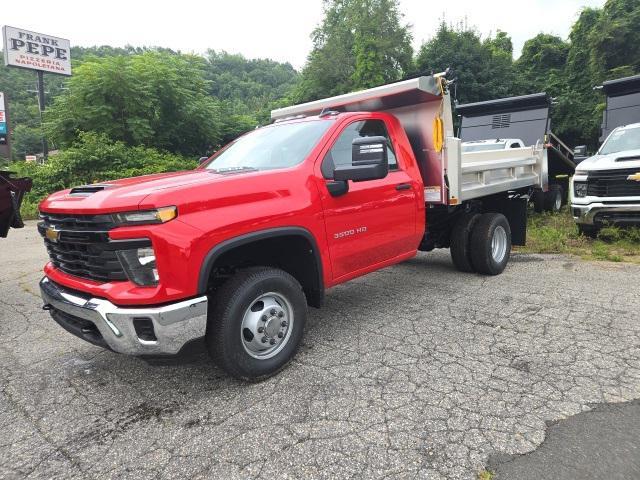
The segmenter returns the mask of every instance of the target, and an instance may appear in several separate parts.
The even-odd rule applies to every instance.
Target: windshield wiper
[[[254,167],[246,166],[239,166],[235,167],[225,167],[218,169],[209,169],[211,172],[216,173],[232,173],[239,172],[258,171],[258,169]]]

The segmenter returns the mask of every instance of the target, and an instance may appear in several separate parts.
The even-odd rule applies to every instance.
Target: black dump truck
[[[533,192],[532,199],[536,212],[560,210],[561,206],[568,203],[569,179],[574,173],[576,165],[573,150],[552,133],[550,116],[552,100],[548,94],[544,92],[533,94],[460,105],[455,108],[460,119],[459,136],[463,143],[463,147],[475,143],[491,143],[502,148],[508,148],[512,145],[516,148],[520,143],[524,146],[540,145],[544,147],[548,172],[548,184]]]
[[[603,119],[601,131],[600,142],[604,141],[614,129],[620,126],[636,123],[640,121],[640,75],[632,76],[603,82],[602,90],[606,96],[606,108],[603,114]]]

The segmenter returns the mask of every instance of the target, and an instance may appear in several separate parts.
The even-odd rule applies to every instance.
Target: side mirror
[[[200,165],[207,161],[210,158],[208,157],[204,156],[199,158],[198,162]]]
[[[574,163],[577,164],[584,160],[588,157],[587,150],[587,146],[585,145],[579,145],[581,146],[576,146],[573,151],[574,157]]]
[[[381,136],[363,137],[354,139],[352,143],[352,165],[337,166],[334,170],[333,175],[334,181],[341,182],[351,180],[355,182],[386,178],[389,170],[388,160],[387,141],[385,137]]]
[[[587,154],[587,146],[585,145],[579,145],[581,146],[576,146],[573,151],[574,155],[577,156],[586,156]]]

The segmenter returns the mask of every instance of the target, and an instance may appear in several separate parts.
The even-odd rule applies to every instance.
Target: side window
[[[398,165],[393,146],[384,123],[382,120],[366,120],[352,123],[347,125],[335,142],[332,148],[325,156],[322,162],[321,167],[322,174],[325,179],[331,179],[333,176],[333,171],[336,166],[351,165],[352,147],[352,143],[354,139],[362,137],[383,136],[387,139],[389,168],[391,170],[398,170]]]
[[[515,142],[510,145],[510,148],[521,148],[521,146],[519,142]]]

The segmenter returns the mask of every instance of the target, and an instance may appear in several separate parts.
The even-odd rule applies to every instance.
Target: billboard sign
[[[4,59],[5,65],[64,75],[71,75],[70,44],[69,40],[9,26],[3,26]]]

